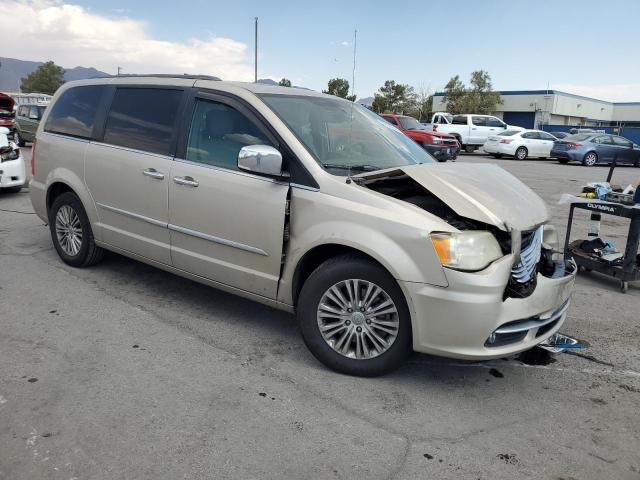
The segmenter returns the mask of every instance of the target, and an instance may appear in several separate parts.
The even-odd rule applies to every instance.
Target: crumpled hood
[[[513,230],[526,231],[547,222],[550,216],[545,203],[539,196],[517,178],[498,166],[491,164],[448,163],[444,164],[420,164],[398,168],[446,204],[460,216],[493,225],[505,231]],[[382,171],[360,176],[382,176]]]

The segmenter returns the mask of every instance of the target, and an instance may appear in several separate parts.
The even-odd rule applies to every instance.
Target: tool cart
[[[564,249],[565,255],[574,259],[577,265],[588,271],[595,271],[615,278],[620,281],[620,288],[623,293],[628,291],[629,282],[640,280],[640,270],[638,250],[640,239],[640,204],[630,205],[609,202],[595,199],[587,200],[575,197],[570,206]],[[574,212],[576,208],[607,215],[628,218],[630,221],[625,250],[621,261],[612,262],[590,255],[582,254],[575,247],[576,242],[570,244],[570,238],[572,227]]]

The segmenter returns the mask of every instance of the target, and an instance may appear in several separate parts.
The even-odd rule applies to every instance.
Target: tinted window
[[[592,137],[593,137],[593,134],[576,134],[572,135],[566,136],[564,140],[569,141],[583,141],[587,140]]]
[[[516,130],[506,130],[497,134],[500,136],[512,136],[520,132]]]
[[[620,146],[628,148],[631,148],[632,144],[631,142],[624,138],[616,136],[614,136],[610,138],[612,138],[614,145]]]
[[[486,126],[487,124],[486,119],[487,121],[486,117],[473,116],[472,119],[472,121],[473,125],[478,126]]]
[[[497,118],[493,117],[486,117],[486,125],[490,127],[500,127],[504,129],[505,125],[502,121]]]
[[[28,107],[23,105],[23,106],[20,107],[18,111],[18,115],[21,116],[25,117],[28,116]]]
[[[171,147],[175,132],[175,125],[177,118],[177,114],[183,92],[179,90],[140,88],[120,88],[116,90],[106,122],[104,138],[105,143],[122,146],[164,155],[171,155]]]
[[[545,140],[551,141],[555,141],[558,139],[552,135],[545,132],[538,132],[540,139]]]
[[[90,138],[92,135],[97,109],[103,95],[107,87],[100,85],[90,85],[71,88],[63,93],[56,103],[53,105],[52,110],[49,115],[45,127],[45,131],[55,133],[68,135],[83,138]]]
[[[538,139],[539,137],[537,132],[526,132],[521,135],[521,137],[527,139]]]
[[[603,144],[609,145],[613,144],[613,143],[610,136],[598,136],[592,139],[590,143]]]
[[[251,120],[230,106],[221,103],[201,100],[197,100],[196,106],[192,120],[186,155],[187,160],[230,169],[237,169],[237,160],[239,151],[243,146],[252,145],[269,145],[274,146],[256,126]]]
[[[29,117],[30,119],[39,120],[40,118],[40,112],[37,106],[31,106],[29,110]]]
[[[452,124],[463,125],[467,125],[467,118],[466,116],[458,115],[459,116],[454,116],[452,119]]]
[[[385,116],[381,118],[383,118],[388,122],[395,126],[396,125],[397,125],[395,120],[394,117],[391,117]]]

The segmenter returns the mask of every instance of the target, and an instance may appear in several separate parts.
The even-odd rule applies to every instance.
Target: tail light
[[[36,140],[34,137],[32,145],[31,170],[31,174],[35,177],[36,171]]]
[[[580,143],[569,142],[568,144],[567,142],[568,148],[573,149],[578,148],[582,146],[582,144]]]
[[[513,140],[511,139],[503,139],[498,142],[504,144],[508,144],[512,143]]]

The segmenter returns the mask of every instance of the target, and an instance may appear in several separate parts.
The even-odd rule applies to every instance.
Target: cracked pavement
[[[550,365],[527,365],[514,358],[476,364],[415,354],[408,364],[395,373],[376,379],[351,378],[328,371],[306,351],[292,316],[195,283],[111,253],[97,266],[79,271],[63,264],[52,249],[48,230],[34,214],[26,190],[17,195],[0,194],[0,432],[0,479],[155,479],[198,478],[479,479],[640,479],[640,284],[634,284],[626,295],[620,294],[616,283],[592,274],[580,275],[564,332],[590,344],[577,355],[559,354]],[[568,208],[556,204],[561,192],[577,192],[584,181],[605,179],[606,168],[586,168],[546,161],[496,161],[477,154],[459,160],[497,163],[517,175],[545,198],[562,232]],[[602,233],[620,243],[625,230],[621,221],[604,219]],[[639,169],[619,168],[613,179],[624,185],[640,176]],[[587,231],[585,220],[577,233]]]

